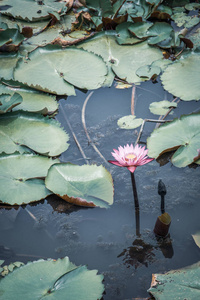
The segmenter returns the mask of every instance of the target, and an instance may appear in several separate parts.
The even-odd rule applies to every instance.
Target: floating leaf
[[[153,79],[159,75],[161,71],[161,68],[157,66],[147,65],[145,66],[143,66],[137,69],[136,72],[137,76],[141,77],[139,78],[149,79]]]
[[[112,68],[116,75],[120,78],[125,80],[130,83],[136,83],[141,81],[136,74],[136,71],[139,67],[150,64],[154,61],[161,58],[162,56],[161,52],[159,49],[151,47],[145,42],[143,42],[138,44],[130,46],[129,45],[125,46],[120,46],[116,47],[115,44],[113,48],[111,48],[112,54],[114,58],[114,61],[116,61],[112,66]]]
[[[97,275],[97,270],[88,270],[86,266],[76,266],[70,262],[68,257],[64,257],[63,259],[57,259],[56,261],[52,259],[29,262],[25,265],[15,269],[4,278],[0,280],[1,300],[14,300],[19,299],[34,300],[38,300],[43,298],[55,300],[61,300],[66,299],[66,295],[70,296],[70,300],[96,300],[101,298],[104,290],[104,287],[102,283],[103,277],[102,275]]]
[[[39,32],[45,29],[49,21],[49,20],[40,21],[32,22],[27,22],[22,20],[18,20],[11,18],[8,17],[1,14],[0,16],[0,20],[1,24],[6,24],[6,28],[10,28],[10,29],[14,28],[18,28],[22,34],[22,32],[23,28],[27,28],[27,27],[32,29],[32,33],[34,34]]]
[[[191,1],[189,0],[168,0],[167,3],[170,7],[173,7],[178,8],[176,7],[180,8],[178,7],[183,8],[180,6],[183,6],[189,3]]]
[[[133,44],[140,43],[141,41],[141,40],[135,37],[130,33],[129,28],[132,23],[133,22],[125,22],[127,23],[123,23],[117,26],[116,29],[117,33],[118,33],[116,38],[117,42],[121,45],[128,44],[132,45]]]
[[[5,104],[9,104],[9,109],[13,107],[15,103],[15,107],[11,111],[21,110],[33,112],[40,112],[44,114],[50,114],[54,112],[58,109],[58,104],[54,96],[34,90],[30,88],[18,88],[10,85],[8,86],[0,83],[0,95],[8,94],[10,98],[10,101]],[[0,106],[0,110],[2,110],[2,106]],[[15,101],[13,104],[11,100]],[[0,97],[0,102],[1,100],[1,95]],[[15,97],[13,96],[16,95]]]
[[[194,16],[190,18],[186,23],[185,25],[184,23],[184,27],[186,28],[190,28],[193,27],[199,23],[200,21],[200,19],[196,16]]]
[[[175,13],[170,17],[173,19],[177,26],[182,27],[180,26],[184,26],[186,28],[190,28],[196,25],[200,22],[200,18],[199,20],[198,16],[192,15],[187,15],[187,14],[184,10],[182,11],[175,11]]]
[[[139,118],[135,118],[137,117],[133,115],[127,115],[129,116],[125,116],[119,119],[117,123],[120,128],[125,129],[134,129],[138,127],[143,123],[143,119]]]
[[[174,270],[170,271],[164,274],[153,274],[152,279],[151,288],[147,291],[151,293],[156,300],[160,300],[173,299],[173,300],[186,299],[196,300],[196,299],[200,298],[199,280],[198,279],[200,275],[200,262],[182,269]]]
[[[172,9],[170,7],[166,6],[165,6],[161,4],[161,5],[158,6],[155,11],[151,14],[151,18],[156,18],[162,20],[170,19],[170,17],[172,14]]]
[[[20,19],[28,21],[35,21],[45,19],[49,19],[51,18],[50,13],[56,12],[54,11],[60,12],[66,8],[66,2],[70,2],[68,1],[61,1],[47,0],[39,1],[35,2],[34,0],[14,0],[16,1],[8,0],[1,0],[0,5],[0,9],[1,7],[2,6],[8,8],[5,10],[0,10],[3,15],[11,16],[16,19]]]
[[[21,96],[17,93],[13,92],[15,93],[10,94],[2,93],[0,96],[0,114],[3,113],[5,113],[9,111],[16,106],[20,104],[23,100]]]
[[[45,155],[54,156],[58,156],[68,148],[68,135],[60,128],[60,124],[56,121],[47,117],[44,117],[38,114],[31,113],[25,112],[13,112],[0,115],[0,153],[4,152],[8,154],[14,153],[14,151],[25,152],[27,148],[21,145],[24,145],[33,150],[41,154]]]
[[[72,45],[80,41],[85,39],[91,35],[88,32],[84,31],[76,31],[72,32],[71,33],[72,23],[75,19],[75,18],[73,14],[68,14],[66,15],[61,17],[59,21],[53,26],[48,27],[48,28],[39,34],[33,36],[23,43],[24,51],[30,52],[39,46],[45,46],[48,44],[56,44],[66,46]]]
[[[3,52],[7,51],[8,52],[17,51],[19,46],[24,39],[24,36],[17,30],[19,29],[8,29],[4,30],[0,30],[0,51]]]
[[[200,47],[200,28],[197,28],[195,32],[191,35],[189,37],[193,44],[193,48],[195,49],[199,47]]]
[[[197,246],[200,248],[200,232],[198,232],[192,235],[192,236]]]
[[[199,149],[200,131],[200,114],[183,115],[180,119],[176,119],[169,123],[167,123],[154,130],[150,137],[147,140],[147,147],[149,150],[148,155],[151,157],[158,158],[162,154],[169,151],[176,150],[174,154],[171,159],[172,163],[177,167],[184,167],[194,162],[194,159],[197,155],[197,149]]]
[[[162,53],[159,49],[150,46],[145,42],[133,45],[126,45],[120,46],[115,40],[115,34],[111,32],[112,33],[106,34],[100,34],[91,39],[86,42],[79,45],[78,47],[81,47],[88,51],[95,53],[102,56],[105,61],[109,64],[116,75],[120,78],[125,80],[130,83],[136,83],[142,81],[135,73],[138,68],[144,65],[150,64],[154,61],[159,59],[162,57]]]
[[[195,100],[200,100],[200,91],[199,87],[200,83],[200,79],[197,75],[200,71],[200,55],[196,54],[193,54],[186,56],[177,61],[173,64],[169,65],[161,76],[161,80],[163,85],[165,89],[174,95],[181,98],[181,99],[186,101]]]
[[[21,110],[33,112],[39,112],[45,114],[51,114],[57,110],[58,106],[58,104],[54,96],[47,95],[46,93],[42,93],[35,90],[28,88],[24,88],[16,87],[9,85],[9,86],[0,83],[0,113],[6,112],[11,110],[12,108],[12,111]]]
[[[52,193],[46,189],[44,182],[41,178],[46,176],[48,170],[52,164],[60,162],[58,159],[54,160],[46,157],[32,154],[27,154],[21,155],[17,153],[9,155],[0,154],[0,190],[1,188],[0,202],[5,203],[12,205],[20,205],[43,199]]]
[[[150,22],[135,22],[137,23],[132,23],[129,27],[128,29],[131,33],[139,38],[145,38],[149,36],[148,31],[148,29],[154,24]]]
[[[15,55],[8,53],[10,54],[6,54],[6,53],[4,54],[0,54],[0,79],[3,78],[7,80],[13,79],[13,70],[16,65],[19,58],[18,55],[14,54]]]
[[[163,22],[157,22],[152,26],[150,27],[148,31],[148,35],[152,37],[148,38],[148,43],[151,45],[159,43],[162,41],[168,39],[170,35],[173,30],[173,28],[170,24]]]
[[[39,48],[32,52],[29,57],[30,60],[24,62],[22,59],[18,64],[14,73],[14,78],[19,81],[37,89],[61,95],[75,95],[73,84],[74,85],[82,89],[95,89],[101,87],[107,74],[107,68],[102,58],[81,49],[71,48],[70,47],[63,49],[59,47],[48,46],[44,48]]]
[[[91,8],[97,11],[98,11],[99,14],[103,17],[107,17],[113,14],[113,12],[111,2],[110,0],[103,0],[105,1],[97,0],[86,0],[86,4],[88,8]]]
[[[89,206],[93,207],[97,206],[102,207],[107,207],[113,203],[113,186],[112,177],[110,173],[102,166],[90,165],[83,165],[81,166],[69,164],[56,164],[50,168],[48,174],[46,178],[45,183],[48,189],[52,191],[68,202],[83,206]]]
[[[191,4],[186,4],[185,7],[185,9],[189,10],[189,11],[197,9],[200,9],[200,4],[198,3],[189,3]]]
[[[156,115],[165,115],[171,107],[175,108],[177,107],[177,103],[168,101],[167,100],[163,100],[163,101],[156,102],[152,102],[149,107],[149,108],[151,112],[152,113]]]

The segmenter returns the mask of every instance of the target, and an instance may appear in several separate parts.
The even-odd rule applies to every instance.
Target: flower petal
[[[122,165],[117,161],[108,160],[109,163],[122,167],[125,167]]]

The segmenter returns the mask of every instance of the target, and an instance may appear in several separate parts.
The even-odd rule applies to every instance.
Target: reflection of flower
[[[129,171],[133,173],[135,171],[136,167],[146,164],[152,161],[153,159],[148,158],[147,153],[148,153],[148,149],[145,150],[145,147],[142,147],[138,146],[138,143],[134,148],[133,144],[129,145],[127,144],[126,146],[122,147],[123,146],[118,147],[118,150],[114,149],[113,148],[114,152],[111,153],[112,155],[116,160],[116,161],[109,160],[109,162],[118,166],[123,167],[127,167]]]

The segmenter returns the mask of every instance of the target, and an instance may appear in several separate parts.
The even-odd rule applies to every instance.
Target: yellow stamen
[[[126,155],[125,159],[132,159],[136,158],[136,155],[132,153],[130,153]]]

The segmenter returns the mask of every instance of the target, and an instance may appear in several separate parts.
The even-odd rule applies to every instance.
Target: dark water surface
[[[86,163],[75,143],[69,127],[69,123],[90,163],[103,164],[112,174],[115,189],[114,203],[109,209],[72,207],[54,195],[43,201],[17,209],[0,209],[0,259],[5,259],[6,264],[16,261],[32,261],[41,258],[56,258],[69,256],[70,260],[77,265],[87,265],[89,269],[98,269],[99,273],[103,273],[105,278],[105,291],[104,300],[117,299],[122,300],[148,296],[147,290],[150,286],[152,273],[158,273],[187,266],[200,260],[200,250],[193,241],[192,235],[200,230],[199,214],[200,210],[200,187],[199,182],[200,168],[192,169],[187,167],[180,169],[174,167],[169,163],[162,167],[155,161],[138,168],[135,172],[140,208],[140,237],[136,236],[134,203],[133,199],[130,174],[127,169],[107,164],[103,160],[88,141],[81,120],[83,103],[90,92],[86,94],[77,90],[77,96],[59,100],[61,107],[56,118],[59,120],[70,136],[70,147],[61,157],[62,161],[75,163],[80,165]],[[112,159],[111,153],[112,149],[125,144],[135,142],[139,130],[123,130],[117,127],[117,121],[120,117],[131,114],[131,89],[119,90],[114,87],[95,90],[85,107],[85,121],[89,135],[106,160]],[[148,82],[136,87],[135,108],[135,113],[137,117],[158,119],[149,112],[149,105],[152,101],[173,100],[172,96],[163,90],[159,83],[155,84]],[[159,178],[165,183],[167,191],[166,198],[166,210],[170,215],[172,219],[170,230],[170,237],[164,241],[156,239],[153,233],[153,229],[157,218],[160,214],[160,197],[157,192]],[[179,103],[179,107],[169,119],[188,113],[199,110],[200,104],[194,101]],[[145,126],[141,141],[145,142],[155,126],[155,123],[149,123]]]

